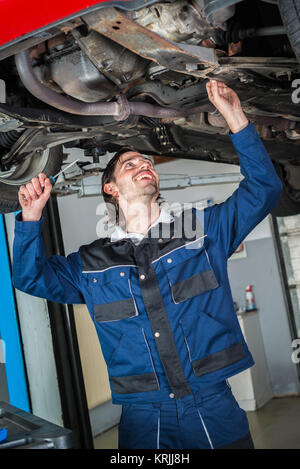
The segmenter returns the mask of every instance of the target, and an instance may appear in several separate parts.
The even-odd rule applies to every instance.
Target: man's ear
[[[116,185],[112,182],[111,182],[104,184],[104,185],[103,189],[105,193],[114,197],[117,197],[118,195],[118,191]]]

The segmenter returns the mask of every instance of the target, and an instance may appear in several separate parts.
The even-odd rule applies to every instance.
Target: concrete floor
[[[300,449],[300,431],[299,427],[300,415],[300,397],[286,397],[284,398],[275,398],[268,402],[267,404],[257,411],[247,413],[251,432],[256,449]]]
[[[248,419],[253,440],[256,449],[300,449],[300,431],[299,427],[300,417],[300,397],[296,397],[274,398],[259,410],[247,413]],[[96,437],[94,441],[95,449],[118,449],[118,427],[116,426],[111,429]]]

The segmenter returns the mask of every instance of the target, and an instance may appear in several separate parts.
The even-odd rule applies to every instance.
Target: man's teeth
[[[137,180],[141,180],[145,178],[150,179],[152,179],[152,176],[148,174],[144,174],[144,175],[139,176],[138,175]]]

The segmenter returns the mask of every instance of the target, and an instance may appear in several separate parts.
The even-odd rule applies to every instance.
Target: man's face
[[[116,198],[120,202],[120,198],[122,198],[128,202],[132,201],[141,200],[147,198],[151,199],[159,193],[159,178],[157,172],[155,171],[151,160],[134,151],[128,151],[120,156],[114,171],[114,180],[104,186],[104,190]]]

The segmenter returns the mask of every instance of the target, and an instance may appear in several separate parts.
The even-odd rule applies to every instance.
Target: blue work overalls
[[[137,247],[128,239],[111,242],[108,238],[97,240],[66,257],[58,256],[46,258],[41,235],[43,220],[35,222],[21,222],[19,213],[16,218],[13,263],[13,282],[15,287],[30,294],[57,302],[73,304],[85,303],[94,322],[108,370],[113,403],[124,405],[120,426],[120,447],[135,448],[214,448],[227,447],[237,442],[243,446],[249,430],[245,412],[239,408],[226,381],[230,377],[252,366],[254,362],[242,334],[234,307],[227,272],[227,261],[245,237],[276,205],[282,186],[264,146],[251,122],[247,127],[230,137],[239,155],[241,171],[244,177],[236,191],[223,203],[209,207],[202,211],[193,209],[185,211],[166,227],[162,222],[150,231]],[[182,229],[186,224],[194,229]]]

